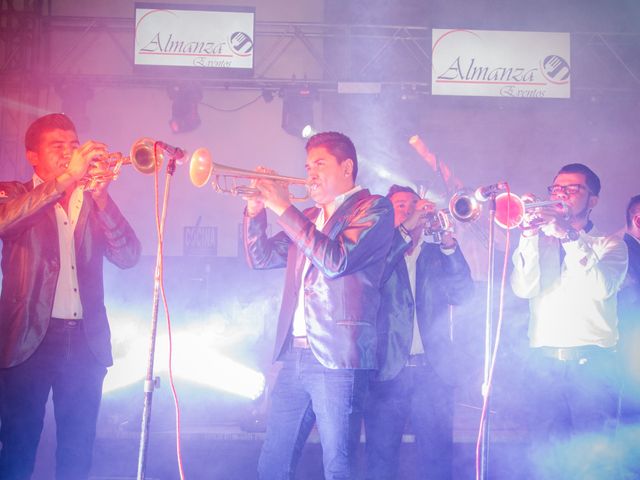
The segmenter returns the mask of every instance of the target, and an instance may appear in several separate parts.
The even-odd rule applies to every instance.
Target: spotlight
[[[173,101],[172,106],[172,116],[169,122],[171,130],[175,133],[180,133],[189,132],[195,130],[201,123],[198,111],[198,104],[202,99],[202,92],[198,86],[173,85],[169,88],[168,92],[169,98]]]
[[[283,99],[282,122],[282,128],[289,134],[299,137],[303,136],[303,130],[307,128],[307,135],[313,128],[314,121],[313,118],[313,93],[307,86],[306,88],[288,89],[281,91],[281,95]]]
[[[269,103],[274,100],[272,99],[274,98],[273,91],[267,89],[263,89],[262,92],[262,96],[265,102],[265,103]]]
[[[257,399],[263,392],[266,382],[263,374],[217,352],[213,341],[215,336],[210,330],[193,328],[191,331],[179,330],[174,333],[173,372],[175,376],[201,385],[235,394],[244,398]],[[123,342],[114,342],[117,347],[114,351],[118,353],[118,360],[103,384],[103,392],[107,393],[127,386],[144,379],[147,360],[146,346],[148,342],[144,334],[140,334],[133,328],[124,328]],[[158,337],[155,355],[156,360],[168,360],[168,339],[165,334]],[[157,366],[157,372],[166,372],[166,363],[159,362]]]
[[[307,139],[309,138],[317,133],[319,133],[312,127],[314,126],[307,124],[302,130],[301,137]]]

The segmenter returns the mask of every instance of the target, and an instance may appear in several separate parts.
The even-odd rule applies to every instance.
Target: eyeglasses
[[[563,194],[567,196],[574,196],[578,194],[582,190],[587,190],[591,195],[591,193],[587,187],[581,184],[570,184],[566,185],[552,185],[547,188],[549,195],[558,195]]]

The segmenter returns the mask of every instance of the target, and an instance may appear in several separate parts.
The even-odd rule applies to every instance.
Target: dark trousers
[[[366,480],[388,480],[397,478],[399,452],[408,419],[415,435],[418,451],[418,468],[419,478],[438,480],[452,480],[454,388],[443,381],[428,363],[423,366],[407,366],[392,380],[380,382],[372,380],[365,408],[364,420],[366,435]]]
[[[591,346],[585,354],[562,360],[550,357],[541,349],[532,349],[525,374],[525,387],[527,406],[525,411],[531,442],[529,455],[534,479],[584,479],[617,478],[617,464],[613,453],[618,401],[618,384],[615,352]]]
[[[98,363],[88,347],[81,324],[53,319],[43,341],[30,359],[14,367],[0,370],[0,440],[2,444],[0,455],[0,480],[19,480],[31,478],[34,467],[37,449],[43,425],[46,404],[50,391],[53,391],[53,401],[56,426],[56,479],[63,480],[87,479],[90,468],[103,380],[107,369]]]
[[[266,434],[259,460],[258,471],[260,480],[288,480],[294,478],[296,467],[304,444],[315,422],[317,426],[323,453],[324,476],[326,480],[345,480],[355,478],[354,467],[354,457],[359,439],[363,404],[370,372],[366,370],[344,369],[328,369],[319,363],[310,349],[292,348],[283,358],[284,363],[271,395],[271,409],[269,415]]]

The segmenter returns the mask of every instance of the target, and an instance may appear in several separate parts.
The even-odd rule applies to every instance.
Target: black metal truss
[[[24,70],[33,72],[30,80],[42,87],[73,81],[96,85],[163,87],[178,82],[195,81],[203,88],[231,90],[277,88],[303,84],[320,90],[337,91],[341,82],[374,82],[382,85],[407,86],[423,94],[430,94],[431,28],[401,25],[341,25],[317,23],[271,22],[256,22],[256,61],[252,78],[238,77],[187,76],[177,73],[155,75],[136,71],[133,67],[133,23],[131,18],[44,16],[41,21],[42,34],[31,38],[31,54],[18,55],[5,45],[0,52],[0,83],[7,84],[24,82],[15,73],[19,58],[32,62]],[[576,92],[634,94],[640,93],[640,33],[613,33],[573,32],[572,39],[573,88]],[[117,52],[122,63],[115,71],[100,71],[83,62],[87,55],[97,59],[106,43]],[[313,65],[312,71],[296,72],[294,66],[287,72],[287,65],[295,65],[301,56],[305,55],[304,64]],[[53,40],[57,34],[67,36],[67,47],[55,52],[56,44]],[[34,68],[32,59],[41,59]]]

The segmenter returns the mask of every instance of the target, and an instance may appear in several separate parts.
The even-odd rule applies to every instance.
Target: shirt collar
[[[32,179],[34,188],[43,183],[44,183],[44,180],[43,180],[34,172]]]
[[[339,195],[331,202],[327,205],[328,209],[335,212],[349,197],[363,189],[363,186],[357,185],[350,190]],[[317,205],[315,206],[322,209],[322,205]]]

